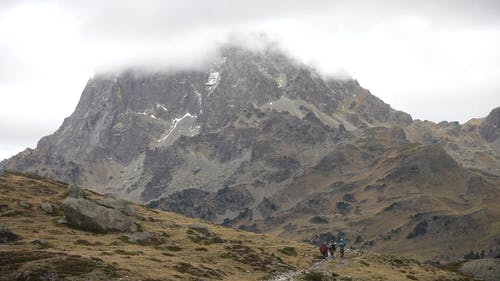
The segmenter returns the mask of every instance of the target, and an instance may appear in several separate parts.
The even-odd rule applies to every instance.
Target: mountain
[[[386,280],[472,280],[463,274],[402,257],[347,251],[346,258],[323,262],[318,260],[319,252],[310,245],[286,240],[270,235],[257,234],[210,224],[173,213],[160,211],[77,188],[61,182],[33,175],[5,172],[0,175],[0,280],[204,280],[378,280],[382,278]],[[68,202],[75,202],[75,197],[88,204],[108,204],[97,217],[87,217],[88,221],[99,220],[105,212],[125,206],[129,217],[134,219],[137,227],[134,231],[114,231],[103,233],[91,231],[70,225],[70,217],[75,214],[67,210]]]
[[[497,255],[500,242],[500,208],[496,203],[500,195],[500,108],[494,109],[486,118],[473,120],[462,125],[456,122],[434,122],[413,120],[409,114],[393,109],[361,86],[356,80],[324,77],[311,68],[293,60],[274,48],[257,51],[229,45],[221,48],[220,55],[210,65],[194,70],[160,72],[132,69],[120,73],[100,74],[90,79],[74,112],[55,133],[40,140],[36,149],[28,149],[1,164],[2,169],[34,173],[77,184],[102,193],[108,193],[153,207],[255,232],[275,233],[283,237],[317,243],[324,239],[344,236],[356,247],[406,255],[421,259],[457,260],[471,251]]]

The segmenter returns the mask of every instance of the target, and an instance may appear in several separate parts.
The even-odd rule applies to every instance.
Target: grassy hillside
[[[5,173],[0,176],[0,221],[2,225],[0,232],[0,280],[383,280],[460,280],[464,277],[459,274],[429,266],[410,259],[348,251],[346,259],[323,262],[318,261],[317,249],[307,244],[283,240],[275,236],[256,234],[205,223],[199,220],[187,218],[173,213],[153,210],[140,205],[133,205],[138,217],[137,226],[139,231],[132,233],[113,233],[101,234],[71,228],[65,223],[61,202],[67,195],[67,184],[36,176],[13,173]],[[98,199],[101,195],[85,190],[87,198]],[[47,209],[48,202],[52,208]]]
[[[96,279],[157,280],[198,280],[202,278],[221,280],[258,280],[276,273],[296,268],[309,266],[316,250],[309,245],[282,240],[273,236],[255,234],[204,223],[199,220],[191,219],[172,213],[155,211],[139,205],[134,205],[135,210],[142,219],[138,223],[143,232],[100,234],[74,229],[57,222],[64,217],[59,203],[66,197],[67,184],[37,177],[11,173],[5,173],[0,178],[0,214],[1,222],[20,238],[0,247],[0,268],[2,272],[0,280],[12,280],[18,278],[22,280],[36,280],[40,277],[58,276],[58,278],[73,277],[80,279]],[[53,214],[48,214],[40,208],[43,201],[55,206]],[[90,197],[99,197],[100,195],[86,191]],[[23,208],[27,204],[32,206]]]

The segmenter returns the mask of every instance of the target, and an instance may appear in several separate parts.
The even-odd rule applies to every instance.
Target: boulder
[[[85,198],[85,194],[83,190],[77,185],[70,185],[67,190],[67,197],[74,198]]]
[[[42,202],[41,207],[42,210],[48,214],[52,214],[54,213],[54,209],[52,205],[53,204],[51,204],[47,202]]]
[[[32,205],[31,203],[24,201],[18,201],[17,205],[18,204],[21,207],[25,209],[30,209]]]
[[[31,244],[35,245],[36,248],[40,249],[44,249],[50,247],[50,245],[47,240],[41,239],[36,239],[32,241],[31,240]]]
[[[131,218],[120,211],[112,208],[108,208],[91,201],[81,198],[77,198],[67,197],[62,204],[63,211],[69,225],[76,228],[88,231],[103,233],[114,231],[124,232],[129,231],[133,232],[137,231],[137,227],[135,223]]]
[[[6,225],[2,223],[0,223],[0,243],[3,243],[18,240],[19,238],[19,236],[10,231]]]
[[[135,216],[136,214],[135,209],[129,204],[131,203],[127,201],[122,199],[117,199],[109,197],[99,200],[95,202],[99,205],[117,210],[128,216]]]

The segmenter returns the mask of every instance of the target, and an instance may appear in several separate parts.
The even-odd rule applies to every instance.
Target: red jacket
[[[326,255],[328,251],[328,247],[324,242],[320,247],[320,251],[322,255]]]

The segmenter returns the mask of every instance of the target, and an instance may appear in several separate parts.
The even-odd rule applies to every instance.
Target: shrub
[[[309,221],[309,222],[317,224],[327,224],[329,222],[327,218],[322,216],[316,216],[312,217]]]
[[[279,253],[280,252],[286,255],[291,256],[297,256],[297,253],[294,247],[285,247],[281,249],[279,249]]]

